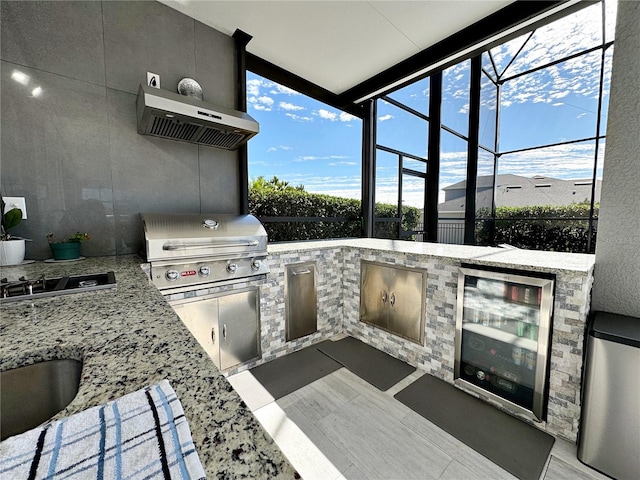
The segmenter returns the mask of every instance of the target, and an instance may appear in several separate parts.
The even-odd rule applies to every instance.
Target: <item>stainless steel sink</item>
[[[43,423],[65,408],[77,394],[81,377],[82,363],[76,360],[68,359],[55,359],[0,372],[0,439],[3,440],[8,437],[25,432]]]

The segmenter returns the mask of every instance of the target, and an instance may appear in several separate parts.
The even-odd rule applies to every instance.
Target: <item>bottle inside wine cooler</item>
[[[528,370],[534,370],[536,365],[537,358],[536,352],[531,351],[527,351],[525,355],[525,365]]]
[[[522,364],[523,360],[523,354],[524,356],[523,348],[519,347],[513,347],[512,351],[512,355],[513,363],[518,366]]]

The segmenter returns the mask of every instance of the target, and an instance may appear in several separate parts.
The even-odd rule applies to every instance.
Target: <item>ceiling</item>
[[[431,0],[395,1],[361,0],[339,1],[299,0],[295,1],[245,0],[222,1],[216,0],[158,0],[163,3],[229,36],[239,29],[254,37],[247,46],[247,51],[336,94],[342,93],[401,61],[406,59],[510,4],[514,0],[457,0],[441,1]]]

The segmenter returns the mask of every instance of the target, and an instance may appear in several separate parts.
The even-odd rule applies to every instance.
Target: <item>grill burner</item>
[[[0,279],[0,303],[67,294],[85,292],[99,289],[116,288],[115,272],[108,272],[106,273],[46,278],[44,274],[34,279],[27,279],[24,276],[15,281],[10,281],[6,278]]]

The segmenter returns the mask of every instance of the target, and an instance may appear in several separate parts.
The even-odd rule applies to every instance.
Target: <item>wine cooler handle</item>
[[[395,295],[393,292],[390,296],[390,305],[393,307],[395,305],[396,299]]]
[[[386,304],[388,297],[388,295],[386,291],[383,291],[381,295],[382,296],[382,300],[383,304]]]

